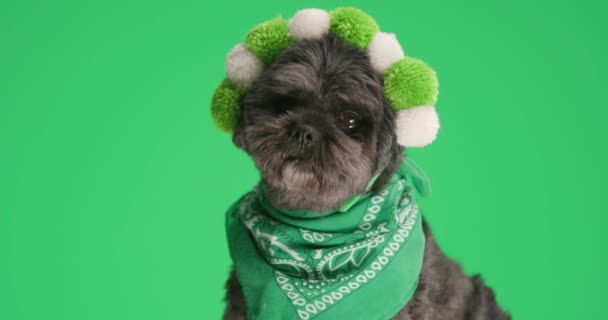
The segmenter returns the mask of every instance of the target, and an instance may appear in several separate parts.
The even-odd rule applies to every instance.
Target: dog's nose
[[[311,145],[319,139],[319,131],[313,127],[309,125],[303,124],[294,124],[288,129],[288,134],[292,142],[296,143],[301,148],[303,148]]]

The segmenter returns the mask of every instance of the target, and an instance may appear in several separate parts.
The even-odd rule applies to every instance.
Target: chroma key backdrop
[[[215,128],[209,109],[212,93],[225,74],[224,63],[227,53],[253,27],[280,14],[287,19],[302,8],[359,7],[374,17],[383,31],[395,33],[408,56],[421,58],[437,71],[441,91],[436,106],[442,123],[436,142],[427,148],[409,150],[409,155],[429,175],[433,196],[418,201],[442,248],[471,274],[479,273],[496,292],[499,303],[517,319],[605,319],[608,258],[608,212],[606,204],[608,109],[605,96],[608,70],[608,13],[606,1],[515,0],[511,1],[241,1],[41,1],[26,0],[0,2],[0,320],[175,319],[220,319],[224,306],[224,287],[230,267],[223,214],[234,201],[260,179],[251,159],[231,144],[230,136]]]

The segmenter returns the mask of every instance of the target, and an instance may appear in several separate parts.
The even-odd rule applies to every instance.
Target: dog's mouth
[[[293,155],[289,155],[283,158],[283,161],[281,167],[281,171],[285,174],[285,170],[289,170],[298,172],[303,173],[310,171],[314,166],[314,161],[311,156],[307,156],[300,154],[295,154]]]
[[[284,163],[300,163],[305,161],[306,159],[302,156],[289,156],[284,159]]]
[[[289,156],[284,158],[281,168],[282,170],[283,171],[289,168],[290,169],[296,169],[299,171],[306,168],[309,163],[305,157],[301,156]]]

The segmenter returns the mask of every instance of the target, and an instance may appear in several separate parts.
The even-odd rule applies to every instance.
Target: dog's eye
[[[339,115],[339,125],[341,129],[347,132],[354,130],[358,125],[360,119],[359,114],[354,111],[350,110],[343,110]]]
[[[296,106],[298,102],[295,98],[291,97],[282,97],[275,99],[272,103],[273,108],[277,114],[285,114],[295,106]]]

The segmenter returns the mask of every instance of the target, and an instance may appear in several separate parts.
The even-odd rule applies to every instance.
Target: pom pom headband
[[[226,77],[216,89],[212,97],[211,110],[214,122],[221,130],[230,133],[236,126],[239,114],[239,99],[275,58],[296,41],[306,39],[321,39],[327,32],[332,32],[349,44],[367,52],[374,70],[384,76],[384,97],[397,112],[397,131],[398,143],[407,147],[420,147],[433,143],[439,128],[439,120],[434,107],[438,93],[438,82],[435,72],[421,60],[406,56],[394,34],[381,32],[374,19],[361,10],[351,7],[341,7],[329,12],[319,9],[309,9],[299,10],[289,21],[279,17],[263,23],[253,28],[246,37],[245,42],[237,45],[231,49],[225,63]]]

